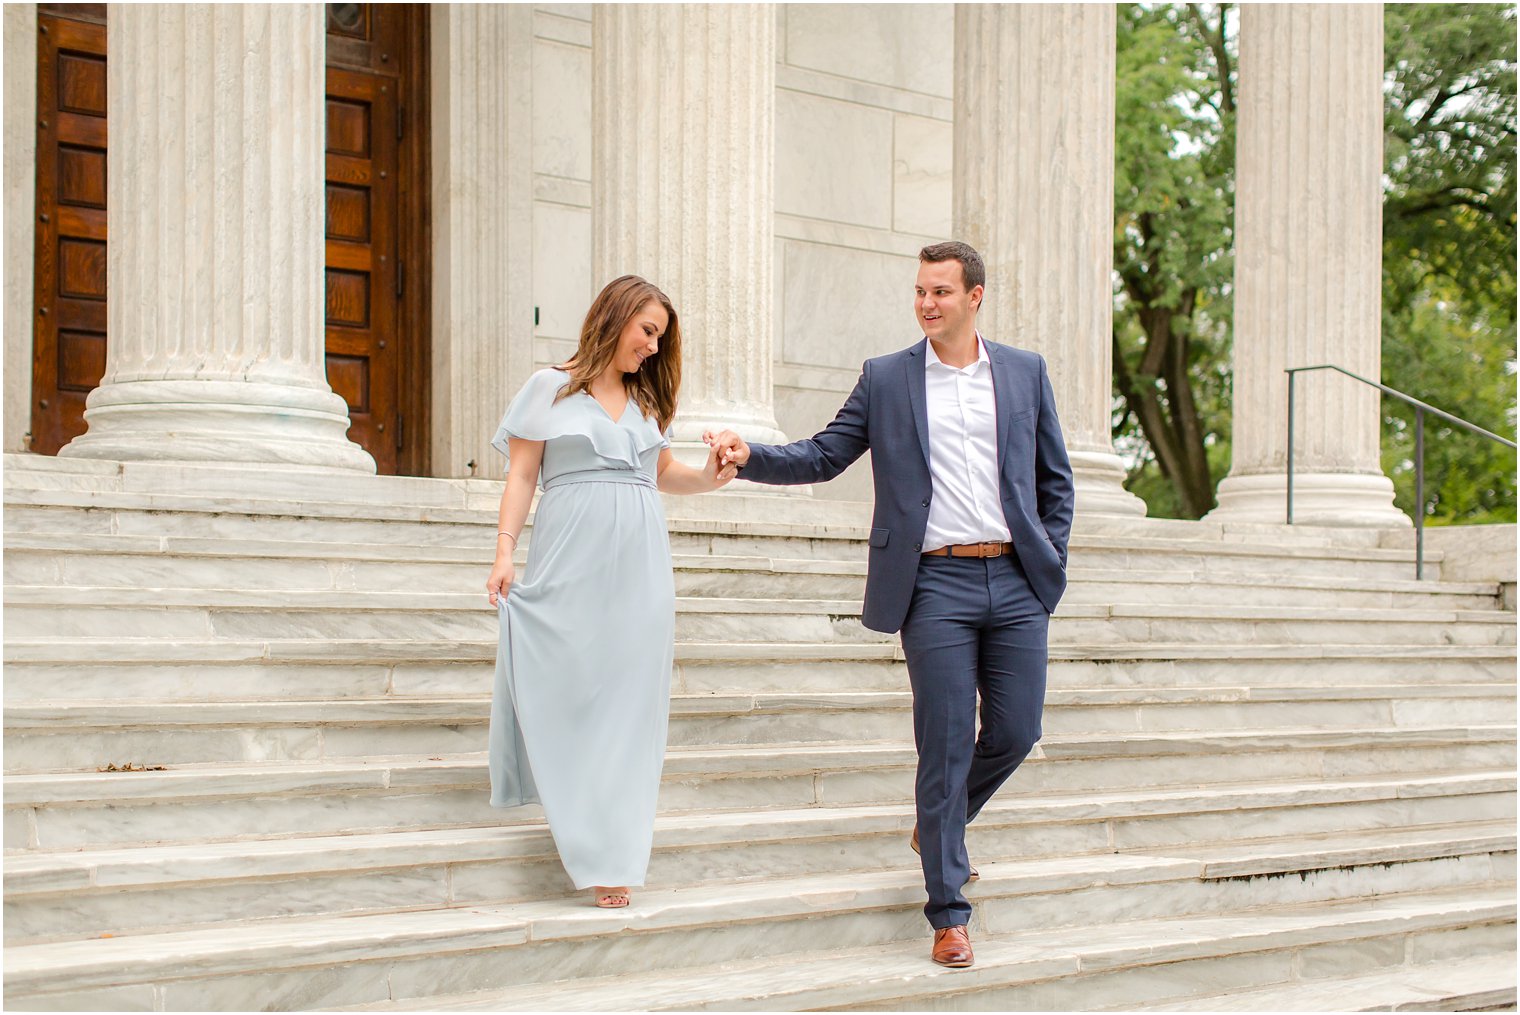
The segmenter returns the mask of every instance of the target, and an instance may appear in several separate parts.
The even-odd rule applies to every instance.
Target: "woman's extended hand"
[[[737,466],[731,465],[720,465],[720,449],[715,445],[710,447],[708,458],[703,470],[703,474],[710,484],[712,490],[720,489],[733,479],[737,473]]]
[[[502,557],[496,561],[491,570],[486,584],[488,589],[488,598],[491,605],[495,607],[498,603],[498,595],[505,595],[515,578],[515,567],[510,557]]]

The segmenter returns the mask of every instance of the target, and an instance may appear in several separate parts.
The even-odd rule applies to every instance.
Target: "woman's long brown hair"
[[[600,375],[613,360],[619,338],[629,321],[650,300],[657,300],[668,314],[668,323],[656,354],[644,360],[638,372],[622,376],[625,389],[646,416],[653,415],[662,431],[668,428],[676,412],[681,376],[680,333],[677,314],[669,298],[657,287],[639,276],[624,275],[607,284],[592,303],[583,325],[577,351],[565,368],[572,378],[555,400],[580,392],[589,392],[592,380]]]

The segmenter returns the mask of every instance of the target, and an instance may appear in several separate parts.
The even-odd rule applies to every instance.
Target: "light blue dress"
[[[674,583],[666,523],[656,484],[658,456],[670,442],[632,401],[616,422],[587,392],[554,401],[570,377],[562,370],[536,372],[512,401],[491,444],[506,455],[510,436],[544,442],[539,499],[525,569],[499,602],[501,629],[489,732],[491,804],[505,807],[541,801],[562,862],[577,888],[644,884],[652,844],[653,824],[667,737],[674,626]]]

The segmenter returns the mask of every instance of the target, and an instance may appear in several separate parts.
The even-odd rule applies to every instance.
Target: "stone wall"
[[[777,9],[774,322],[775,411],[780,427],[792,438],[810,435],[831,420],[858,377],[861,360],[903,347],[921,337],[912,314],[912,284],[919,247],[949,235],[951,190],[953,7],[942,5],[778,5]],[[535,363],[539,367],[562,361],[573,350],[582,316],[595,289],[608,280],[592,278],[591,5],[541,5],[535,11],[533,120]],[[870,499],[869,467],[864,460],[835,482],[814,489],[819,498]]]
[[[1426,551],[1442,554],[1440,573],[1442,580],[1462,582],[1499,582],[1505,607],[1511,610],[1516,608],[1517,558],[1517,526],[1513,524],[1434,526],[1425,530]]]

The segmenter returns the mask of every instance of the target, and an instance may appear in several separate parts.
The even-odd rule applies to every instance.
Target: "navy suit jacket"
[[[924,340],[905,350],[866,361],[857,385],[833,421],[814,437],[779,446],[750,444],[750,458],[738,475],[749,481],[780,485],[817,483],[834,479],[870,448],[875,494],[863,622],[870,629],[890,633],[901,629],[910,604],[932,500]],[[1073,479],[1044,358],[1036,354],[984,340],[991,364],[997,416],[997,449],[1001,503],[1018,558],[1037,598],[1048,611],[1054,611],[1066,585],[1065,565],[1074,504]]]

